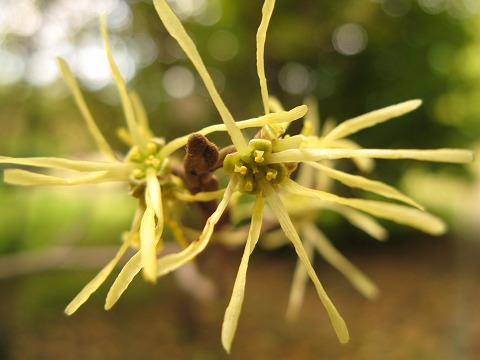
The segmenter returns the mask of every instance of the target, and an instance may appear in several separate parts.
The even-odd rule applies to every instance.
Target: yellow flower
[[[181,184],[170,172],[168,153],[164,149],[164,140],[153,136],[141,102],[135,93],[129,93],[112,55],[107,34],[105,17],[101,17],[101,28],[107,55],[113,78],[119,92],[126,120],[128,131],[123,131],[122,137],[132,147],[124,159],[120,159],[110,146],[98,128],[86,104],[76,80],[65,61],[59,58],[58,63],[62,73],[86,122],[87,127],[101,152],[110,160],[106,161],[85,161],[46,157],[28,158],[20,158],[0,157],[0,163],[73,171],[82,173],[82,175],[71,178],[42,174],[20,169],[6,169],[4,176],[5,182],[18,185],[70,186],[84,184],[91,184],[112,181],[124,181],[130,184],[133,195],[139,197],[139,203],[131,229],[124,237],[124,242],[115,256],[77,296],[67,307],[65,311],[68,315],[74,313],[105,280],[128,248],[133,247],[139,249],[125,265],[108,293],[105,308],[110,308],[137,273],[142,270],[145,280],[155,282],[157,278],[157,254],[163,247],[161,239],[165,221],[173,221],[165,216],[162,201],[162,186],[181,188]]]
[[[296,119],[285,119],[284,123],[272,122],[263,125],[260,133],[247,143],[242,133],[217,92],[196,48],[178,19],[164,0],[154,0],[155,7],[166,28],[187,54],[202,78],[220,114],[237,152],[225,157],[224,169],[231,177],[224,194],[216,210],[209,218],[200,236],[183,251],[160,258],[158,262],[159,276],[173,271],[192,259],[205,249],[222,214],[236,192],[253,195],[256,199],[253,206],[250,229],[229,305],[226,310],[222,330],[222,342],[226,352],[230,351],[243,301],[249,258],[259,238],[266,200],[287,238],[291,241],[329,316],[340,342],[345,343],[349,338],[347,327],[322,286],[310,262],[306,251],[280,196],[284,190],[291,194],[316,198],[327,203],[344,206],[436,234],[442,233],[446,228],[441,220],[425,212],[418,205],[389,186],[363,178],[346,174],[317,163],[322,160],[333,160],[342,158],[361,159],[379,158],[386,159],[411,159],[460,163],[471,161],[472,152],[455,149],[427,150],[406,150],[360,149],[352,148],[351,143],[343,138],[360,130],[413,110],[420,105],[420,101],[415,100],[376,111],[342,123],[322,138],[303,136],[282,137],[289,122]],[[290,175],[296,168],[298,163],[305,162],[314,167],[320,167],[327,175],[348,185],[362,188],[406,203],[410,206],[393,203],[360,199],[343,198],[330,193],[305,187],[290,179]],[[267,28],[275,4],[275,0],[265,0],[262,12],[262,20],[257,33],[257,72],[259,77],[263,104],[267,116],[270,112],[263,56]]]

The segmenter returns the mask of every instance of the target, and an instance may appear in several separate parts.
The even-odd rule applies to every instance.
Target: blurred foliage
[[[450,0],[333,0],[317,2],[302,1],[278,1],[268,34],[266,49],[266,70],[271,94],[280,98],[286,107],[298,105],[308,93],[318,98],[323,119],[333,117],[339,121],[385,106],[414,98],[424,99],[424,105],[413,113],[356,135],[356,140],[366,147],[406,148],[470,147],[480,136],[480,7],[476,1]],[[2,26],[0,36],[0,51],[1,72],[11,71],[12,67],[5,54],[14,50],[22,56],[23,71],[14,77],[8,74],[0,77],[7,80],[0,84],[0,154],[11,156],[68,156],[81,159],[83,153],[94,151],[94,145],[84,128],[84,124],[62,80],[57,76],[43,78],[38,74],[49,74],[50,67],[37,62],[39,55],[63,56],[72,64],[84,86],[87,102],[109,141],[119,150],[124,150],[116,135],[116,129],[124,123],[116,92],[111,83],[103,80],[96,83],[86,67],[105,60],[96,58],[91,46],[99,37],[98,15],[105,9],[93,4],[74,5],[60,0],[50,1],[18,1],[19,12],[30,16],[33,24]],[[166,32],[149,1],[105,1],[114,51],[129,80],[129,86],[137,91],[144,102],[155,133],[170,139],[221,120],[192,66]],[[222,93],[223,98],[236,119],[254,117],[262,112],[258,82],[255,72],[255,34],[260,18],[262,2],[244,2],[221,0],[178,0],[171,3],[179,12]],[[97,206],[86,206],[87,198],[81,196],[70,206],[66,189],[54,189],[39,196],[36,191],[10,188],[1,183],[0,190],[3,217],[0,238],[26,239],[41,238],[47,243],[55,231],[41,229],[45,234],[31,231],[30,226],[40,231],[42,222],[57,230],[69,218],[80,218]],[[372,176],[396,184],[410,163],[381,162]],[[66,44],[45,50],[49,32],[44,29],[54,23],[69,31],[60,38]],[[174,87],[194,76],[194,89],[174,97],[168,81],[173,75]],[[356,42],[350,43],[340,36],[343,28]],[[38,219],[26,217],[25,212],[35,211],[41,215]],[[217,134],[211,138],[221,146],[225,137]],[[48,207],[38,211],[37,201],[44,203],[48,197]],[[119,236],[122,226],[117,226],[111,237]],[[2,250],[22,247],[2,244]],[[31,194],[33,198],[27,207],[24,199]],[[119,214],[119,220],[127,227],[129,223]],[[102,219],[106,222],[110,212],[107,208]],[[27,221],[27,227],[19,227],[18,221]],[[341,40],[353,48],[342,49]],[[435,165],[422,165],[425,169],[436,169]],[[12,0],[4,5],[16,6]],[[465,174],[457,168],[459,178]],[[52,42],[57,35],[52,29]]]

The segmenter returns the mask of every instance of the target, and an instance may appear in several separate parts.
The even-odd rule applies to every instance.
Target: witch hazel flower
[[[117,181],[126,182],[130,187],[132,195],[138,198],[138,205],[130,231],[123,235],[123,243],[113,259],[87,284],[67,307],[65,312],[69,315],[75,312],[108,277],[130,246],[137,250],[122,269],[108,293],[105,308],[110,308],[137,273],[141,271],[145,280],[154,283],[157,278],[157,256],[163,248],[162,235],[165,223],[178,228],[172,211],[164,212],[164,201],[166,196],[167,202],[178,201],[172,189],[180,191],[184,188],[180,180],[171,173],[169,156],[175,149],[171,147],[165,151],[165,141],[153,135],[140,100],[136,94],[129,91],[112,55],[106,28],[106,18],[101,17],[101,29],[107,56],[113,79],[118,89],[128,128],[120,132],[122,138],[131,148],[123,159],[113,150],[97,126],[81,92],[79,85],[64,59],[58,58],[58,64],[77,105],[80,109],[89,131],[97,145],[108,161],[87,161],[48,157],[20,158],[0,157],[0,163],[78,172],[82,175],[68,178],[18,169],[6,169],[4,175],[5,182],[16,185],[69,186]],[[168,189],[168,194],[163,194],[162,188]],[[179,239],[183,247],[187,243]]]
[[[116,278],[107,295],[105,306],[107,310],[115,304],[137,274],[141,272],[146,281],[155,283],[157,279],[157,258],[164,248],[163,230],[167,225],[173,238],[184,248],[188,247],[187,230],[180,222],[181,212],[184,207],[179,205],[179,201],[186,203],[206,203],[223,196],[224,190],[212,191],[193,191],[188,180],[205,180],[196,174],[189,174],[173,156],[175,152],[187,146],[187,157],[192,135],[186,135],[172,140],[166,143],[164,139],[155,136],[150,129],[149,122],[140,99],[135,92],[129,91],[113,57],[109,42],[105,17],[101,18],[101,29],[108,61],[114,82],[118,90],[126,121],[126,128],[120,128],[118,134],[120,138],[130,149],[124,157],[117,154],[100,131],[86,103],[77,81],[66,62],[59,57],[57,61],[64,78],[85,121],[87,128],[101,153],[106,157],[106,161],[90,161],[48,157],[18,158],[0,156],[0,164],[8,164],[40,168],[79,174],[71,177],[43,173],[20,169],[7,169],[4,173],[5,182],[13,185],[34,186],[75,186],[85,184],[94,184],[114,181],[127,183],[130,189],[130,195],[138,199],[138,205],[129,231],[125,232],[122,238],[123,242],[115,256],[80,292],[65,309],[66,314],[71,315],[101,286],[130,247],[137,251],[126,263]],[[288,121],[301,118],[306,112],[306,106],[300,106],[291,110],[263,116],[234,123],[233,119],[226,108],[222,109],[221,113],[233,134],[241,134],[239,129],[263,126],[264,124]],[[219,124],[203,128],[196,134],[205,135],[217,131],[227,131],[227,125]]]
[[[348,158],[367,164],[372,158],[389,159],[410,159],[457,163],[471,162],[473,156],[471,152],[459,149],[409,150],[362,149],[345,137],[363,129],[414,110],[422,102],[415,100],[372,112],[340,124],[323,137],[299,135],[284,136],[288,123],[296,119],[292,118],[265,123],[255,138],[246,142],[240,128],[231,115],[218,94],[195,46],[178,19],[164,0],[154,0],[157,12],[167,29],[184,50],[200,74],[221,116],[235,149],[224,158],[223,168],[230,178],[223,196],[216,209],[208,219],[200,236],[181,252],[161,257],[158,261],[158,276],[162,276],[180,267],[191,260],[206,248],[221,217],[236,194],[251,195],[254,199],[250,227],[230,302],[226,310],[222,330],[222,343],[226,351],[230,352],[243,302],[249,259],[260,237],[266,202],[275,216],[286,237],[290,240],[306,272],[312,281],[332,323],[340,342],[346,343],[350,337],[344,321],[323,288],[312,266],[307,252],[296,230],[284,201],[285,194],[312,198],[327,204],[343,207],[393,221],[434,234],[445,232],[445,225],[440,219],[424,211],[422,207],[390,186],[364,178],[344,173],[324,165],[320,161]],[[407,205],[381,201],[344,198],[327,192],[301,185],[291,178],[298,165],[304,163],[323,171],[326,175],[347,185],[375,192],[388,198],[402,202]],[[271,115],[263,55],[268,25],[275,4],[275,0],[266,0],[262,10],[262,19],[257,34],[257,67],[263,104],[266,116]]]
[[[248,144],[236,123],[221,99],[210,78],[194,44],[186,32],[181,23],[164,0],[153,1],[158,13],[168,31],[175,38],[194,64],[203,80],[220,114],[237,152],[227,155],[224,162],[224,168],[231,176],[223,197],[214,213],[208,218],[205,227],[197,240],[193,242],[183,251],[160,258],[158,262],[159,277],[176,269],[192,259],[205,249],[221,216],[225,210],[234,193],[239,192],[254,195],[255,201],[251,223],[243,257],[235,283],[231,301],[226,311],[222,332],[222,344],[229,353],[236,329],[243,299],[249,258],[260,236],[265,200],[267,200],[285,232],[294,245],[299,257],[303,261],[332,322],[341,342],[348,342],[348,333],[345,323],[324,290],[308,259],[300,239],[277,192],[279,188],[294,169],[295,165],[279,162],[274,164],[267,160],[273,154],[275,141],[281,132],[281,127],[272,122],[262,127],[262,135],[257,139],[252,139]],[[263,54],[267,28],[274,6],[274,1],[265,1],[262,19],[257,36],[257,54]],[[267,116],[269,113],[267,88],[263,65],[263,56],[257,56],[257,67],[261,85],[262,97]],[[296,119],[281,119],[285,122],[292,121]]]

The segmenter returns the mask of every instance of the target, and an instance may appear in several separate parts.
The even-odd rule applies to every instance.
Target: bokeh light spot
[[[280,70],[279,75],[279,83],[283,90],[291,94],[300,94],[305,93],[311,90],[315,84],[315,78],[311,74],[309,70],[304,66],[300,64],[296,63],[289,63]]]
[[[26,70],[27,80],[30,84],[37,86],[45,86],[52,82],[58,75],[59,71],[56,64],[55,59],[50,52],[42,52],[38,51],[32,56],[28,59]]]
[[[349,23],[340,26],[334,31],[333,38],[333,44],[335,49],[340,53],[344,55],[354,55],[359,53],[364,50],[367,45],[368,39],[367,34],[363,27],[357,24]]]
[[[411,5],[411,0],[384,0],[382,3],[382,8],[384,12],[388,15],[392,17],[400,17],[407,14],[411,8],[412,4]]]
[[[173,66],[164,73],[163,80],[163,84],[166,91],[171,97],[176,98],[183,98],[191,94],[195,86],[195,80],[192,72],[188,69],[182,66]]]
[[[220,30],[211,35],[208,41],[208,48],[213,58],[214,58],[220,61],[227,61],[233,58],[237,54],[238,50],[238,42],[237,38],[233,33],[226,31]]]
[[[430,14],[438,14],[444,11],[445,9],[445,1],[443,0],[418,0],[418,2],[423,11]]]

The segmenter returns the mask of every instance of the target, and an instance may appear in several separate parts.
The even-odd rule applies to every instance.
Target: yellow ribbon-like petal
[[[111,181],[122,181],[127,179],[126,174],[105,171],[103,172],[97,172],[83,176],[72,178],[68,178],[66,179],[54,176],[36,173],[19,169],[8,169],[4,171],[4,182],[14,185],[31,186],[70,186],[82,184],[93,184]]]
[[[248,150],[247,144],[241,132],[236,125],[233,117],[225,105],[218,92],[214,84],[212,79],[207,70],[194,43],[186,31],[182,24],[165,0],[154,0],[154,6],[159,16],[170,35],[177,41],[197,70],[205,85],[218,111],[237,150],[242,153]]]
[[[360,293],[367,298],[372,300],[378,297],[379,291],[378,287],[362,272],[337,250],[320,230],[311,222],[305,222],[302,226],[302,232],[304,235],[306,241],[313,243],[319,254],[330,264],[343,274]]]
[[[246,282],[246,274],[247,272],[249,259],[259,238],[261,229],[264,203],[262,195],[258,195],[252,210],[252,216],[250,228],[242,259],[238,270],[231,298],[225,312],[222,328],[222,343],[227,353],[230,353],[231,346],[236,330],[243,302]]]
[[[317,163],[309,162],[307,164],[320,170],[330,177],[350,187],[359,188],[388,198],[397,200],[415,207],[423,211],[424,207],[409,197],[403,194],[393,187],[381,182],[368,179],[361,176],[349,174]]]
[[[203,251],[208,244],[213,233],[214,228],[225,210],[238,184],[237,177],[232,177],[226,189],[223,197],[214,213],[209,217],[203,230],[198,239],[194,241],[185,249],[178,253],[166,255],[158,260],[158,277],[163,276],[175,270],[184,264],[192,260],[196,256]]]
[[[342,138],[348,136],[366,128],[374,126],[378,124],[405,114],[414,110],[421,105],[422,101],[417,99],[408,101],[370,112],[346,121],[342,122],[325,136],[325,139],[332,140]]]
[[[282,124],[291,122],[301,118],[307,113],[307,106],[301,105],[287,111],[272,113],[254,118],[236,122],[236,126],[240,129],[259,127],[271,124]],[[185,136],[177,138],[169,142],[161,149],[160,154],[161,157],[166,157],[175,151],[183,147],[187,144],[190,134]],[[204,128],[196,132],[202,135],[207,135],[214,132],[221,131],[227,131],[225,124],[216,124]]]
[[[333,160],[345,158],[371,158],[395,160],[402,159],[409,159],[423,161],[451,163],[467,163],[473,161],[474,157],[472,151],[461,149],[430,149],[426,150],[408,149],[396,149],[392,150],[386,149],[337,149],[333,148],[321,149],[315,149],[309,148],[307,149],[292,149],[270,154],[267,160],[271,163],[290,162],[301,162],[327,160]]]
[[[79,86],[73,74],[64,60],[58,57],[57,62],[64,78],[73,95],[75,101],[86,123],[88,129],[92,135],[99,149],[106,155],[113,160],[117,161],[118,160],[113,150],[100,131],[88,107],[82,94]]]
[[[316,198],[328,202],[336,204],[343,205],[362,211],[374,216],[412,227],[433,235],[438,235],[443,234],[446,230],[446,226],[443,221],[431,214],[417,210],[418,209],[392,203],[352,198],[343,198],[327,192],[311,189],[301,186],[290,179],[285,179],[282,185],[284,189],[294,194]]]
[[[143,265],[140,251],[133,255],[130,259],[125,265],[115,280],[109,291],[107,295],[105,306],[105,310],[110,310],[118,300],[129,285],[133,279],[140,271]]]
[[[0,164],[12,164],[48,168],[70,170],[82,172],[109,171],[129,172],[134,169],[134,165],[127,164],[119,162],[84,161],[82,160],[73,160],[61,158],[47,157],[16,158],[0,156]]]
[[[81,305],[87,301],[91,294],[95,292],[103,283],[112,271],[120,259],[128,248],[129,244],[126,242],[124,242],[115,256],[80,292],[70,303],[65,310],[66,315],[72,315]]]
[[[142,151],[146,151],[146,140],[141,133],[136,120],[134,108],[130,97],[128,93],[125,81],[119,70],[112,53],[108,36],[106,18],[105,14],[101,18],[101,30],[109,66],[111,70],[112,77],[117,87],[120,97],[126,120],[128,128],[135,143]]]
[[[279,196],[270,183],[264,181],[260,181],[259,184],[263,193],[273,212],[277,218],[286,236],[292,243],[300,260],[303,264],[316,289],[320,299],[326,310],[329,316],[337,336],[341,343],[346,343],[349,339],[349,334],[345,323],[325,291],[310,262],[300,239],[282,202]]]
[[[269,98],[268,91],[267,82],[265,74],[264,57],[265,46],[267,29],[272,15],[275,4],[275,0],[265,0],[262,10],[262,19],[257,31],[256,40],[256,46],[257,50],[256,55],[256,60],[257,72],[259,79],[261,91],[262,100],[265,114],[268,114],[270,112],[269,107]]]

